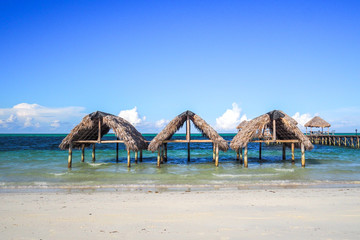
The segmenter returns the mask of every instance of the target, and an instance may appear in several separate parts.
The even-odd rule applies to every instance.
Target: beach
[[[164,191],[153,189],[137,188],[135,189],[114,189],[107,191],[99,191],[92,189],[84,189],[76,191],[72,189],[52,192],[9,192],[0,194],[0,231],[1,239],[241,239],[357,239],[360,234],[359,224],[360,220],[360,188],[298,188],[240,189],[205,190],[199,189],[188,189],[168,191]]]

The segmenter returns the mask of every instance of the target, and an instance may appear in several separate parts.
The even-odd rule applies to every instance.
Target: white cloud
[[[67,122],[67,125],[71,125],[68,121],[75,118],[79,120],[84,116],[84,107],[73,107],[53,108],[42,106],[38,104],[21,103],[16,105],[11,108],[0,108],[0,131],[12,132],[37,131],[43,131],[45,132],[51,130],[50,127],[52,127],[52,129],[61,127],[60,122]],[[67,132],[70,129],[66,129]]]
[[[294,116],[291,117],[296,120],[298,122],[298,126],[301,130],[305,130],[305,129],[304,125],[310,120],[314,117],[315,116],[313,116],[309,113],[300,114],[299,112],[296,112]]]
[[[164,126],[169,123],[169,120],[162,119],[155,122],[155,127],[160,128],[166,127]]]
[[[244,113],[241,117],[241,110],[236,103],[233,103],[232,105],[232,109],[227,109],[223,115],[217,118],[216,119],[216,124],[215,128],[218,130],[230,130],[235,131],[238,124],[242,121],[247,119],[246,115]]]
[[[146,120],[146,117],[140,117],[139,113],[137,112],[137,108],[136,106],[132,109],[128,110],[124,110],[120,111],[119,115],[118,116],[123,118],[130,122],[133,126],[136,126],[142,123]]]

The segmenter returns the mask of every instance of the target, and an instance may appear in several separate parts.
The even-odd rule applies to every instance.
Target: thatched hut
[[[240,123],[236,128],[238,129],[239,132],[242,128],[244,128],[248,122],[247,120],[244,120],[241,122]]]
[[[117,154],[116,158],[118,161],[118,143],[124,143],[128,153],[128,166],[130,166],[130,151],[134,151],[136,160],[137,160],[137,152],[140,151],[141,156],[142,150],[146,150],[148,145],[145,139],[136,129],[133,125],[126,120],[120,117],[107,113],[97,111],[85,116],[79,124],[73,128],[71,132],[65,137],[59,146],[62,149],[69,149],[69,162],[68,166],[71,167],[71,154],[73,148],[82,148],[82,161],[84,161],[84,148],[93,145],[93,161],[95,161],[95,143],[117,143]],[[117,138],[116,140],[112,140],[102,141],[101,138],[110,131],[111,128],[113,130]]]
[[[169,142],[183,142],[188,143],[188,160],[190,160],[190,142],[213,142],[213,147],[215,162],[216,166],[218,163],[218,150],[227,151],[228,149],[228,145],[226,141],[204,120],[201,117],[190,111],[186,111],[181,114],[175,117],[150,143],[148,149],[153,152],[158,151],[158,166],[160,166],[160,159],[162,158],[162,154],[159,154],[165,149],[165,156],[166,154],[166,144]],[[205,136],[210,140],[190,140],[190,121],[192,121],[195,127]],[[173,135],[183,126],[186,121],[186,140],[170,140]]]
[[[278,110],[274,110],[249,121],[248,122],[245,127],[243,127],[233,139],[230,144],[230,147],[236,151],[239,151],[239,149],[245,148],[245,157],[244,161],[245,167],[247,164],[247,146],[249,142],[260,142],[259,157],[261,160],[261,143],[266,142],[283,143],[283,158],[285,158],[285,146],[291,146],[292,150],[292,153],[294,153],[294,147],[301,147],[302,151],[302,165],[305,165],[304,153],[305,149],[310,150],[314,147],[309,140],[301,131],[297,126],[297,122],[292,118],[283,112]],[[272,138],[271,140],[265,138],[265,133],[267,130],[271,132]],[[294,161],[294,154],[292,154],[292,158]]]
[[[312,132],[312,128],[321,128],[321,134],[323,134],[323,128],[328,128],[328,136],[329,134],[329,129],[331,126],[331,124],[330,124],[326,121],[320,117],[318,116],[316,116],[313,118],[304,125],[306,128],[306,135],[307,133],[307,128],[310,127],[310,135]]]

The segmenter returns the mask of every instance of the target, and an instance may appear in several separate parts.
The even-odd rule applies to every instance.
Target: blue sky
[[[302,123],[317,114],[331,123],[337,132],[360,130],[360,105],[358,99],[360,84],[360,1],[105,1],[28,1],[2,0],[0,4],[0,68],[1,94],[0,99],[0,132],[68,132],[88,113],[99,110],[122,116],[131,120],[141,132],[157,132],[173,117],[188,109],[198,114],[220,132],[235,132],[234,126],[242,119],[250,119],[274,109],[281,109]]]

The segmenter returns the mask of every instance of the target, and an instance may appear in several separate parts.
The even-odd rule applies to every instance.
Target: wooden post
[[[286,147],[284,142],[282,145],[282,159],[285,160],[286,160]]]
[[[216,146],[216,153],[215,166],[218,167],[219,163],[219,147],[217,143]]]
[[[138,162],[138,151],[135,151],[135,164],[139,163]]]
[[[127,167],[129,167],[130,169],[131,165],[131,160],[130,153],[130,149],[127,149]]]
[[[216,147],[214,141],[213,143],[213,161],[215,161],[216,157]]]
[[[160,151],[161,151],[159,146],[158,150],[157,161],[157,167],[160,167]]]
[[[357,137],[357,147],[360,148],[360,144],[359,137]]]
[[[354,139],[355,138],[351,137],[351,147],[355,148],[354,147]]]
[[[164,161],[167,162],[167,143],[165,143],[164,146]]]
[[[246,144],[244,152],[244,167],[247,168],[248,166],[248,147]]]
[[[240,162],[242,165],[243,161],[243,150],[244,149],[240,148]]]
[[[346,148],[347,144],[347,139],[348,138],[344,137],[344,145]]]
[[[273,139],[275,142],[276,138],[276,121],[274,118],[273,123]]]
[[[263,159],[262,158],[262,144],[260,141],[259,146],[259,160]]]
[[[71,168],[72,166],[72,144],[70,144],[69,147],[68,162],[68,168]]]
[[[190,160],[190,138],[191,140],[190,131],[190,121],[189,116],[187,116],[186,129],[186,140],[188,141],[187,146],[188,144],[188,163]]]
[[[119,143],[116,143],[116,160],[117,164],[119,161],[119,157],[118,153],[119,147]]]
[[[101,136],[102,128],[101,130],[102,122],[102,118],[99,118],[98,127],[98,143],[102,142],[101,141]]]
[[[81,162],[84,162],[85,158],[85,144],[82,144],[81,160]]]
[[[301,143],[301,161],[302,167],[305,167],[305,148],[303,143]]]
[[[93,144],[92,155],[92,160],[94,163],[96,159],[95,156],[95,144]]]
[[[143,153],[141,149],[140,151],[140,162],[142,162],[143,157]]]
[[[338,137],[338,146],[341,146],[341,137]]]
[[[292,157],[292,163],[295,163],[295,156],[294,152],[295,144],[293,143],[291,143],[291,147]]]
[[[240,155],[239,150],[241,149],[237,149],[236,152],[236,160],[239,161],[240,159]]]
[[[160,157],[161,159],[160,160],[162,165],[164,161],[163,154],[164,156],[164,144],[163,144],[161,145],[160,146],[161,152]]]

